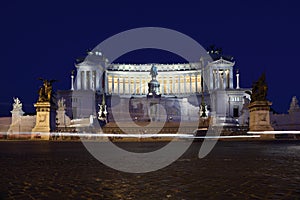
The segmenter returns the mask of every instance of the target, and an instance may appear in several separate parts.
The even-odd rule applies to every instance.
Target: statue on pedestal
[[[105,102],[105,96],[103,93],[102,100],[102,104],[98,104],[99,107],[98,118],[100,121],[106,124],[108,122],[107,117],[108,117],[107,106]]]
[[[270,117],[269,115],[270,107],[272,104],[271,102],[267,101],[266,96],[267,98],[267,92],[268,88],[266,82],[265,73],[263,73],[261,77],[257,80],[259,81],[254,82],[251,97],[251,102],[248,107],[250,112],[250,116],[249,127],[250,131],[272,131],[274,130],[271,125],[270,122]],[[263,138],[274,139],[274,135],[263,135],[262,133],[261,138]]]
[[[22,111],[22,104],[20,100],[18,99],[20,98],[13,98],[14,101],[13,106],[13,111]]]
[[[155,65],[152,65],[150,72],[151,78],[152,76],[152,80],[156,80],[156,76],[158,75],[157,68]]]
[[[39,95],[38,102],[49,102],[51,101],[52,93],[52,83],[57,81],[55,80],[49,80],[40,78],[38,79],[43,81],[43,86],[40,87],[38,93]]]
[[[153,64],[150,70],[150,74],[152,78],[152,79],[148,84],[148,92],[147,97],[160,97],[159,91],[160,85],[156,78],[158,74],[157,69],[158,68],[154,65]]]
[[[43,81],[43,85],[39,88],[38,93],[39,95],[38,100],[36,104],[34,104],[34,107],[36,107],[36,122],[35,126],[32,130],[33,134],[32,132],[31,138],[33,139],[40,138],[38,139],[49,140],[50,138],[50,132],[55,130],[56,126],[55,121],[56,123],[56,118],[55,105],[52,98],[52,83],[56,81],[54,80],[48,80],[40,78],[38,79]],[[43,132],[43,134],[39,133]]]
[[[288,112],[291,113],[299,112],[300,110],[300,109],[297,98],[296,97],[295,95],[292,99],[291,104],[290,102],[290,107]]]
[[[266,101],[268,87],[266,83],[265,73],[263,73],[259,79],[257,80],[259,81],[254,82],[252,90],[251,101],[251,102],[260,101]]]
[[[19,120],[21,116],[23,116],[24,113],[22,109],[22,104],[20,100],[18,99],[20,98],[13,98],[14,101],[13,106],[13,110],[11,111],[12,115],[12,124],[14,124]]]
[[[58,107],[58,110],[65,111],[66,107],[65,103],[65,99],[64,98],[60,98],[62,99],[59,99],[57,103]]]
[[[207,104],[205,103],[203,91],[202,90],[201,102],[199,111],[200,117],[201,118],[205,118],[205,120],[208,116],[208,113]]]

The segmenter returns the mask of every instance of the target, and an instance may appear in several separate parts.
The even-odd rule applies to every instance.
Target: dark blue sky
[[[74,67],[73,63],[76,58],[85,54],[86,49],[94,47],[107,38],[122,31],[133,28],[149,26],[165,27],[179,31],[193,38],[205,47],[213,44],[223,48],[224,53],[234,56],[237,66],[240,70],[241,87],[251,87],[252,83],[265,71],[269,88],[268,98],[273,102],[274,109],[280,112],[287,112],[292,95],[297,95],[300,99],[299,82],[300,65],[297,60],[299,55],[300,39],[300,31],[299,27],[300,17],[299,6],[296,1],[226,1],[222,0],[189,2],[185,1],[171,2],[165,1],[73,1],[11,1],[1,2],[0,10],[0,40],[1,72],[0,85],[1,89],[0,98],[0,116],[9,116],[13,97],[19,97],[23,103],[25,112],[33,112],[33,104],[37,98],[37,90],[41,83],[36,78],[41,77],[61,80],[54,85],[54,89],[68,89],[70,84],[70,72]],[[177,57],[171,58],[158,51],[151,51],[150,55],[144,52],[137,54],[132,62],[176,62]]]

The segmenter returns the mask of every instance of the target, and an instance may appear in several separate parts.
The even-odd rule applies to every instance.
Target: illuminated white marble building
[[[235,124],[240,116],[244,101],[244,97],[250,98],[250,95],[245,92],[252,89],[243,89],[239,87],[239,73],[234,74],[234,68],[235,62],[230,58],[219,55],[214,55],[213,59],[210,63],[203,58],[199,58],[199,62],[191,63],[165,64],[158,64],[154,63],[158,70],[158,74],[157,79],[160,84],[160,93],[162,97],[172,99],[176,98],[181,107],[185,107],[189,110],[198,110],[201,102],[201,95],[203,94],[209,109],[213,110],[222,123]],[[73,81],[74,76],[72,76],[72,84],[71,88],[72,92],[72,112],[75,113],[77,118],[87,117],[93,115],[97,112],[96,105],[101,102],[96,96],[96,102],[90,101],[94,93],[99,96],[105,94],[108,98],[114,95],[125,101],[131,98],[139,99],[146,98],[148,91],[148,83],[151,79],[149,72],[153,64],[108,64],[108,60],[103,56],[101,52],[89,52],[89,59],[82,60],[75,64],[77,71],[75,80]],[[191,118],[190,111],[186,111],[186,121]],[[191,96],[196,97],[196,100],[191,100]],[[89,95],[91,98],[82,98]],[[62,92],[60,96],[66,96]]]
[[[143,95],[147,94],[148,87],[147,85],[151,78],[149,74],[152,64],[111,64],[109,65],[100,58],[98,67],[89,61],[84,61],[76,65],[77,70],[76,85],[76,90],[91,90],[100,92],[104,92],[107,94],[128,95]],[[201,62],[195,63],[162,64],[154,64],[157,68],[159,73],[157,79],[160,84],[161,92],[162,95],[184,95],[192,93],[201,93],[203,88],[204,92],[202,76],[207,76],[209,79],[209,90],[224,89],[233,89],[233,67],[235,63],[226,60],[221,57],[220,59],[210,63],[206,66],[202,66]],[[106,72],[104,88],[102,84],[103,82],[103,72]],[[238,85],[236,89],[240,89]]]

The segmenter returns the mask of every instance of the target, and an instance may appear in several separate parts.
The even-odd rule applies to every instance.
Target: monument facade
[[[92,115],[96,116],[100,109],[96,106],[101,103],[103,94],[105,95],[107,106],[107,112],[112,113],[111,108],[118,104],[126,106],[131,102],[137,116],[148,106],[136,106],[141,102],[147,99],[147,95],[155,93],[166,99],[165,104],[175,104],[179,106],[169,110],[167,116],[174,120],[188,121],[195,118],[199,118],[199,111],[203,97],[206,104],[207,113],[212,113],[217,117],[216,124],[235,126],[239,125],[238,121],[244,104],[244,98],[250,99],[250,94],[251,88],[240,88],[239,83],[239,73],[236,73],[236,81],[237,85],[234,87],[234,70],[235,63],[232,57],[223,55],[216,52],[208,52],[210,57],[214,59],[211,61],[204,57],[193,63],[163,64],[121,64],[115,63],[109,64],[108,61],[100,51],[95,50],[88,53],[88,59],[80,59],[75,65],[77,72],[72,88],[68,91],[58,91],[58,97],[66,99],[66,114],[73,119],[78,119],[87,118]],[[185,113],[180,118],[173,113],[177,113],[178,109]],[[113,115],[108,116],[110,122],[114,121]],[[143,119],[136,116],[138,121]],[[122,111],[117,114],[122,116]],[[137,111],[138,107],[142,110]]]

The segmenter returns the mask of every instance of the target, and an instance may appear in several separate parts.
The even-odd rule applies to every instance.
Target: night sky
[[[56,79],[60,81],[54,84],[54,89],[70,89],[70,73],[74,68],[75,59],[85,55],[86,50],[95,46],[110,36],[129,29],[148,26],[163,27],[179,31],[191,37],[197,41],[204,47],[214,44],[218,47],[222,47],[224,54],[234,55],[236,66],[240,71],[240,87],[251,87],[253,81],[257,79],[265,71],[269,88],[268,99],[273,102],[273,108],[279,112],[287,112],[292,96],[300,97],[300,65],[298,61],[300,45],[300,15],[298,1],[228,1],[220,0],[195,1],[196,3],[185,1],[172,2],[164,1],[120,1],[120,3],[113,1],[32,1],[1,1],[0,9],[0,50],[1,61],[0,96],[0,116],[9,116],[12,108],[13,97],[19,97],[23,104],[23,110],[28,113],[34,112],[33,104],[37,99],[37,91],[42,82],[36,78]],[[142,50],[122,56],[117,62],[145,63],[152,62],[175,63],[181,61],[180,57],[157,50],[148,51]]]

